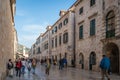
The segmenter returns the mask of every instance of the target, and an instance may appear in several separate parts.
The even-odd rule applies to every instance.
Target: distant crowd
[[[38,62],[39,63],[42,65],[45,65],[45,72],[48,76],[49,74],[49,72],[52,64],[55,65],[59,64],[57,65],[59,65],[59,70],[62,70],[63,68],[67,68],[68,64],[67,66],[67,60],[64,56],[64,58],[59,59],[59,61],[55,60],[51,60],[50,58],[38,60],[34,58],[30,59],[19,58],[14,61],[14,63],[10,58],[6,66],[7,76],[11,77],[12,78],[14,74],[13,74],[15,70],[15,72],[16,76],[21,77],[21,73],[23,76],[26,72],[25,69],[29,70],[28,71],[28,73],[29,75],[32,71],[33,74],[35,74],[35,70]],[[107,74],[111,74],[111,65],[109,57],[108,57],[105,55],[103,55],[103,57],[100,62],[100,66],[99,66],[101,69],[102,80],[104,80],[105,75],[106,76],[108,80],[110,80],[109,75]],[[71,60],[71,64],[74,64],[74,60]]]

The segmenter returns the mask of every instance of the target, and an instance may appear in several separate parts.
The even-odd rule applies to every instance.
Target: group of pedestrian
[[[14,67],[16,72],[16,73],[17,74],[15,75],[20,77],[22,73],[23,75],[25,72],[25,68],[27,68],[27,69],[30,74],[31,68],[33,70],[33,74],[35,74],[35,71],[37,63],[35,58],[31,59],[29,59],[25,60],[24,58],[20,59],[20,58],[15,61],[15,66],[12,60],[10,59],[8,60],[7,67],[7,74],[9,77],[13,77]],[[101,56],[103,57],[100,62],[100,66],[101,70],[102,80],[104,80],[105,75],[106,76],[108,80],[110,80],[108,73],[109,72],[111,68],[110,65],[110,61],[109,57],[108,57],[105,55]],[[59,60],[59,67],[60,71],[63,67],[67,67],[67,59],[65,58],[63,58]],[[45,72],[48,76],[49,74],[49,73],[51,65],[50,59],[46,59],[45,64],[46,69],[45,67]]]
[[[59,60],[59,70],[62,70],[64,68],[62,67],[67,67],[67,59],[65,58],[63,58]]]
[[[16,76],[19,76],[20,77],[22,73],[24,76],[25,72],[25,67],[28,71],[29,74],[31,72],[31,68],[34,75],[35,74],[35,70],[37,63],[35,58],[31,59],[30,59],[18,58],[20,59],[16,59],[15,62],[15,64],[10,58],[7,64],[7,74],[9,77],[13,77],[13,73],[15,68]]]

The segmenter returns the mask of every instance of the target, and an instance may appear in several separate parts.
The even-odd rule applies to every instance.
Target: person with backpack
[[[13,69],[14,65],[11,59],[10,58],[7,64],[7,74],[9,77],[13,77]]]
[[[103,57],[100,63],[101,72],[102,78],[102,80],[104,80],[104,76],[106,76],[108,80],[110,80],[109,76],[108,75],[108,71],[110,67],[110,59],[105,55],[101,56]]]
[[[27,67],[29,75],[30,74],[31,68],[31,61],[29,59],[27,62]]]

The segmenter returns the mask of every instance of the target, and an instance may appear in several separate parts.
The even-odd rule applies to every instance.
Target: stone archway
[[[84,57],[82,53],[80,53],[79,56],[79,64],[81,64],[81,69],[84,69]]]
[[[67,58],[67,53],[65,53],[64,58],[68,59]]]
[[[89,60],[89,70],[92,70],[94,64],[95,66],[96,62],[96,53],[94,51],[90,53]]]
[[[60,60],[62,56],[60,52],[59,57]]]
[[[110,58],[111,64],[111,71],[114,73],[119,73],[119,50],[118,46],[114,43],[108,43],[104,46],[103,50],[104,48],[104,53]]]

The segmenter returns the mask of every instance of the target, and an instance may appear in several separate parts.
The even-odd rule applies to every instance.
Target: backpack
[[[9,69],[9,70],[13,68],[13,63],[12,62],[8,62],[7,65],[7,69]]]

